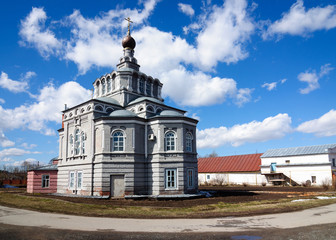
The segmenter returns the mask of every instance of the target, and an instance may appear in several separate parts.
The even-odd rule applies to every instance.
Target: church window
[[[42,175],[42,188],[48,188],[49,186],[49,184],[50,180],[49,175]]]
[[[144,80],[142,79],[140,79],[139,84],[139,89],[140,93],[144,94]]]
[[[112,91],[115,90],[116,86],[115,85],[115,74],[112,79]]]
[[[78,172],[77,173],[77,189],[81,189],[82,187],[82,172],[80,171]]]
[[[70,143],[71,155],[73,155],[74,147],[74,141],[73,136],[74,135],[70,134],[70,138],[69,143]]]
[[[111,79],[112,78],[108,77],[107,82],[107,92],[109,93],[111,90]]]
[[[151,95],[151,86],[150,82],[147,81],[146,84],[146,93],[147,95]]]
[[[69,188],[72,189],[75,187],[75,172],[70,172],[69,177]]]
[[[168,151],[175,151],[175,133],[172,131],[170,131],[165,134],[165,150]]]
[[[82,154],[85,154],[85,142],[86,138],[85,140],[86,137],[84,132],[81,132],[81,136],[82,150]]]
[[[80,133],[79,129],[76,129],[75,133],[75,137],[74,146],[75,144],[74,149],[75,155],[81,154],[80,153]]]
[[[186,151],[188,152],[192,152],[192,145],[193,139],[191,133],[186,133]]]
[[[177,187],[177,169],[165,169],[165,188],[168,189],[176,189]]]
[[[147,111],[152,112],[154,112],[154,109],[150,106],[148,106],[147,109]]]
[[[114,111],[113,110],[112,108],[107,108],[106,111],[107,114],[109,114]]]
[[[96,105],[95,110],[100,111],[104,111],[102,106],[97,106]]]
[[[193,188],[194,186],[194,169],[187,169],[187,184],[188,188]]]
[[[99,92],[100,88],[100,84],[101,83],[97,82],[96,87],[96,96],[99,97],[100,95],[100,90]]]
[[[105,80],[102,80],[102,95],[106,94],[105,93],[106,87]]]
[[[115,131],[112,136],[112,151],[124,151],[124,135],[122,131]]]

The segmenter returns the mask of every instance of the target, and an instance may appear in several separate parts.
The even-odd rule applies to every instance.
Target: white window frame
[[[195,172],[193,168],[188,168],[187,171],[187,187],[191,189],[192,188],[194,188],[194,181],[195,183],[194,179],[195,173],[193,172]]]
[[[77,189],[80,189],[78,190],[82,189],[83,177],[83,173],[82,171],[78,171],[77,174],[77,179],[76,183]]]
[[[74,155],[79,155],[81,152],[81,133],[79,129],[77,128],[75,129],[74,140]]]
[[[48,174],[43,174],[41,180],[42,178],[41,187],[44,188],[49,188],[50,186],[50,175]]]
[[[71,171],[70,173],[69,171],[69,189],[75,189],[76,184],[76,180],[75,175],[76,177],[75,171]]]
[[[73,156],[74,152],[74,138],[72,134],[71,133],[69,137],[70,149],[70,155]]]
[[[186,151],[188,152],[192,152],[193,146],[193,137],[191,133],[189,132],[187,132],[186,135]]]
[[[173,131],[167,131],[165,134],[165,140],[164,138],[165,147],[165,151],[176,151],[176,133]],[[174,136],[167,136],[171,134]]]
[[[114,131],[113,131],[111,135],[111,143],[112,141],[111,147],[111,151],[114,152],[124,152],[125,150],[125,132],[119,129]],[[123,135],[121,136],[113,136],[118,133],[120,133]],[[122,140],[122,145],[120,145],[120,143]],[[116,144],[117,142],[117,146]],[[121,147],[121,151],[120,149]]]
[[[169,169],[165,169],[165,189],[168,190],[174,190],[178,189],[178,172],[176,168],[167,168]]]
[[[311,176],[311,183],[316,183],[317,181],[316,174],[315,176]]]
[[[85,154],[85,144],[86,136],[84,132],[82,130],[80,137],[81,137],[80,141],[81,139],[81,149],[80,150],[83,155]]]
[[[209,174],[206,175],[206,180],[210,180],[211,179],[211,175]]]

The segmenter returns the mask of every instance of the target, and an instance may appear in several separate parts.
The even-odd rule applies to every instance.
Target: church
[[[115,70],[97,79],[93,83],[94,91],[92,99],[70,108],[64,109],[62,117],[62,128],[58,130],[59,134],[59,156],[57,160],[57,193],[71,195],[124,197],[139,196],[183,195],[196,193],[198,189],[198,173],[196,143],[196,128],[198,121],[185,116],[185,111],[165,105],[161,92],[163,85],[158,79],[151,77],[140,71],[140,66],[134,56],[134,51],[136,43],[130,33],[130,28],[128,24],[128,34],[122,39],[123,54]],[[46,181],[43,185],[47,188],[52,183]],[[48,176],[41,176],[42,181]]]

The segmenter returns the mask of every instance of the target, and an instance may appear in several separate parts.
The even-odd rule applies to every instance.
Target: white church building
[[[185,116],[185,111],[165,105],[161,95],[162,83],[157,79],[147,75],[141,71],[134,54],[136,43],[128,31],[127,36],[123,39],[122,44],[124,53],[115,70],[95,80],[93,84],[94,88],[94,95],[92,99],[63,111],[63,121],[62,128],[58,130],[59,134],[59,150],[57,182],[57,193],[63,194],[119,197],[139,195],[152,196],[187,194],[196,193],[198,189],[198,179],[196,141],[196,126],[198,121]]]

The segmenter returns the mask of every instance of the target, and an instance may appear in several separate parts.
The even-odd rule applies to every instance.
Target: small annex
[[[58,171],[57,162],[59,162],[55,159],[52,159],[50,164],[42,166],[29,170],[27,174],[27,192],[30,193],[56,193],[57,191],[57,175]]]
[[[322,145],[311,146],[274,149],[267,150],[261,157],[261,173],[266,177],[268,185],[280,185],[284,184],[293,185],[323,185],[327,184],[330,185],[335,182],[336,164],[336,144],[328,144]]]
[[[206,184],[221,185],[240,185],[244,184],[253,185],[260,185],[267,182],[265,176],[262,176],[260,172],[261,158],[260,160],[261,153],[253,154],[239,155],[218,157],[198,158],[198,170],[199,172],[198,177],[200,185]]]

